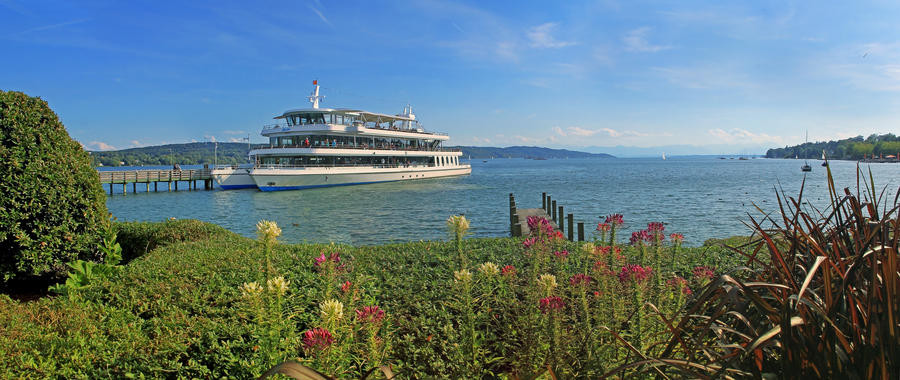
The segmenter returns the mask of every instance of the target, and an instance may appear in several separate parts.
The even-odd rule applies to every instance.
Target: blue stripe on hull
[[[245,189],[250,188],[254,188],[258,187],[254,184],[250,184],[246,185],[218,185],[224,190]]]
[[[400,181],[398,180],[390,180],[386,181],[359,182],[350,183],[334,184],[313,185],[299,186],[259,186],[260,191],[271,191],[296,190],[316,188],[329,187],[345,186],[378,183]]]

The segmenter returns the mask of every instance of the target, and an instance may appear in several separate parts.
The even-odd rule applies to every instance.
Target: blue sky
[[[32,1],[0,0],[0,89],[21,91],[48,100],[73,137],[92,150],[196,141],[233,141],[248,135],[260,142],[259,129],[287,108],[306,107],[312,79],[319,79],[327,107],[350,107],[397,114],[408,101],[428,129],[452,134],[451,144],[494,146],[527,145],[573,148],[624,146],[649,147],[691,145],[728,153],[762,153],[765,148],[801,143],[807,130],[810,140],[836,139],[875,133],[897,133],[900,117],[900,1],[576,1],[558,2],[340,1],[233,1]]]

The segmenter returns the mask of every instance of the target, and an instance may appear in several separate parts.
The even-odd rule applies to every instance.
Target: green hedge
[[[17,92],[0,92],[0,195],[0,287],[9,281],[32,280],[36,277],[55,279],[67,272],[66,263],[75,260],[100,260],[97,246],[102,238],[102,231],[108,217],[105,194],[102,190],[97,172],[90,165],[90,157],[77,142],[70,138],[61,122],[45,101]]]

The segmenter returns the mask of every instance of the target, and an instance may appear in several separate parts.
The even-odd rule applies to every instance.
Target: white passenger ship
[[[459,163],[461,151],[442,147],[442,143],[450,138],[447,134],[424,131],[408,105],[400,115],[379,114],[355,109],[319,108],[319,85],[314,81],[314,90],[309,98],[312,108],[287,111],[276,117],[281,123],[264,127],[261,134],[269,138],[269,146],[252,150],[250,154],[256,164],[246,172],[259,189],[265,191],[289,190],[466,175],[471,174],[471,165]],[[248,182],[237,167],[232,173],[233,184]],[[220,181],[220,186],[225,187],[225,183]]]

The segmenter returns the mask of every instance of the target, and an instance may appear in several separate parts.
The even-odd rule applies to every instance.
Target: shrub
[[[747,259],[747,267],[716,279],[703,289],[678,321],[670,325],[670,334],[662,352],[654,357],[645,356],[620,368],[641,367],[646,371],[662,372],[679,377],[704,378],[736,377],[755,378],[842,378],[851,379],[895,377],[900,369],[900,283],[900,223],[898,199],[888,200],[878,193],[870,174],[863,188],[838,192],[828,170],[830,206],[820,211],[804,204],[802,190],[798,198],[778,196],[778,216],[751,221],[757,237],[753,243],[737,250]]]
[[[0,249],[0,285],[11,280],[26,280],[38,278],[54,279],[68,272],[65,263],[79,259],[96,261],[102,258],[97,246],[102,239],[103,226],[108,223],[105,196],[89,156],[76,141],[70,138],[61,122],[45,101],[17,92],[0,92],[0,185]]]
[[[122,246],[122,259],[126,262],[130,261],[160,247],[179,242],[201,241],[220,234],[234,234],[219,226],[190,219],[180,220],[171,219],[161,223],[143,222],[121,222],[115,223],[117,242]]]

